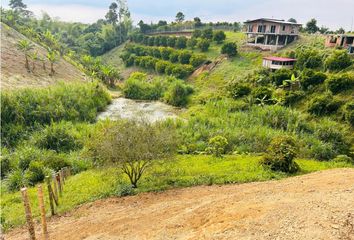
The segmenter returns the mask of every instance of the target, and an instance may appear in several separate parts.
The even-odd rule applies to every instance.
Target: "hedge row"
[[[171,36],[151,36],[140,34],[134,34],[130,36],[130,40],[136,43],[138,43],[149,46],[159,46],[170,47],[174,48],[183,49],[187,48],[187,44],[188,40],[187,38],[183,36],[179,37]]]
[[[194,54],[193,52],[185,50],[176,50],[172,48],[168,47],[147,47],[139,45],[130,44],[126,46],[126,53],[122,55],[122,59],[126,62],[130,55],[134,54],[137,56],[150,56],[174,63],[187,64],[191,65],[195,68],[199,67],[202,64],[207,60],[206,56],[202,54]]]
[[[159,73],[169,75],[171,75],[177,78],[183,79],[190,75],[193,71],[194,69],[192,65],[184,64],[177,64],[179,63],[174,64],[168,61],[162,60],[159,59],[151,56],[138,56],[134,54],[131,54],[128,58],[124,59],[123,60],[127,66],[133,66],[133,65],[147,69],[154,70]]]

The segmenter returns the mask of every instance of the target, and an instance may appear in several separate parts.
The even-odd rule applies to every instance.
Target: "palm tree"
[[[53,76],[55,72],[54,67],[54,63],[58,60],[57,57],[57,52],[55,50],[49,49],[48,50],[47,55],[47,59],[49,60],[51,68],[50,73],[50,74],[48,75]]]
[[[33,48],[33,44],[29,41],[25,39],[21,40],[20,40],[17,45],[18,49],[24,53],[25,55],[25,66],[28,72],[30,72],[29,61],[28,59],[30,52]]]

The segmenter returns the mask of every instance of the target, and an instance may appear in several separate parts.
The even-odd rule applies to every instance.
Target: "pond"
[[[173,119],[177,118],[177,114],[180,110],[172,106],[156,101],[135,101],[130,99],[122,98],[117,98],[112,100],[112,103],[107,107],[105,111],[99,114],[97,118],[98,120],[109,119],[114,120],[121,119],[128,119],[140,121],[142,120],[150,122],[154,122],[161,121],[172,118]]]

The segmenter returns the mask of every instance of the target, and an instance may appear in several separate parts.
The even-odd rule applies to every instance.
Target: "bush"
[[[193,37],[189,39],[188,38],[187,45],[190,49],[194,49],[196,46],[198,42],[196,38]]]
[[[121,182],[118,186],[117,190],[116,191],[116,196],[122,197],[127,196],[133,195],[134,194],[134,190],[132,185],[130,184],[121,184]]]
[[[66,152],[75,151],[80,149],[84,146],[80,140],[80,135],[76,129],[71,122],[61,122],[59,123],[54,123],[46,128],[38,135],[36,140],[36,144],[39,148],[49,150],[53,150],[57,152]]]
[[[224,32],[225,31],[216,31],[213,36],[213,40],[217,42],[219,44],[223,42],[226,38],[226,36]]]
[[[17,149],[12,156],[13,161],[17,163],[20,170],[25,171],[29,166],[32,161],[38,161],[43,157],[43,153],[39,149],[32,147],[28,146],[22,147],[22,146],[18,148]]]
[[[339,74],[330,76],[326,81],[327,86],[330,91],[334,94],[340,93],[340,92],[352,89],[354,86],[354,75],[351,75],[347,73],[343,73],[345,74]]]
[[[333,160],[334,162],[349,163],[354,163],[353,159],[350,157],[346,155],[340,155],[336,156]]]
[[[272,140],[266,154],[261,161],[262,166],[268,167],[274,171],[280,171],[288,173],[294,173],[298,171],[299,167],[294,161],[298,150],[294,139],[290,137],[286,136],[280,136],[282,137],[277,137]]]
[[[174,37],[169,37],[167,41],[167,45],[170,47],[174,48],[176,44],[176,38]]]
[[[170,54],[169,61],[173,63],[179,62],[178,61],[179,56],[178,52],[173,52]]]
[[[70,167],[71,165],[71,164],[68,159],[68,157],[67,155],[57,154],[53,152],[49,152],[45,157],[43,162],[46,167],[51,169],[57,172],[65,167]]]
[[[221,136],[216,136],[210,139],[209,138],[208,145],[209,145],[207,149],[205,150],[209,153],[212,154],[217,157],[222,157],[222,156],[225,152],[226,146],[228,145],[228,141],[225,137]]]
[[[103,110],[106,105],[110,102],[110,95],[104,87],[96,83],[84,83],[66,84],[62,83],[48,88],[36,89],[25,89],[14,92],[1,92],[1,141],[3,146],[14,147],[19,141],[27,138],[33,130],[37,130],[46,125],[64,120],[69,121],[79,121],[94,122],[98,113]]]
[[[325,73],[321,72],[317,72],[313,70],[309,69],[305,69],[302,73],[300,79],[300,81],[301,85],[304,90],[308,90],[310,87],[321,84],[322,83],[326,80],[327,76]]]
[[[125,82],[125,83],[123,87],[123,92],[125,96],[126,97],[131,99],[146,100],[158,100],[161,96],[162,92],[161,87],[159,84],[155,83],[151,83],[147,82],[147,75],[142,73],[133,73]]]
[[[189,64],[191,56],[192,56],[192,53],[188,51],[184,51],[180,52],[178,59],[178,61],[182,64]]]
[[[159,73],[164,74],[167,66],[169,65],[169,62],[161,60],[157,62],[155,66],[155,70]]]
[[[163,47],[165,48],[160,48],[161,58],[164,60],[168,60],[170,59],[170,55],[173,51],[173,49],[169,48],[167,48]]]
[[[221,52],[222,54],[226,54],[230,57],[236,56],[237,54],[237,47],[236,43],[230,42],[231,43],[227,43],[223,44],[222,49],[221,47]]]
[[[272,98],[273,92],[270,88],[263,86],[255,88],[252,92],[252,96],[254,97],[256,103],[267,104],[272,104],[273,102]]]
[[[310,48],[311,49],[305,49],[301,48],[296,51],[296,57],[297,59],[296,66],[301,69],[309,68],[313,69],[320,68],[323,66],[323,57],[321,53],[318,50]]]
[[[165,100],[168,104],[179,107],[185,107],[187,104],[189,95],[193,93],[193,88],[185,84],[181,81],[174,81],[168,89],[165,94]]]
[[[284,98],[284,105],[288,106],[292,106],[302,99],[306,96],[305,92],[301,91],[287,91]]]
[[[35,161],[31,162],[28,169],[25,173],[25,176],[27,180],[30,185],[34,186],[36,183],[41,182],[44,180],[46,173],[43,163],[38,161]]]
[[[191,65],[196,68],[203,64],[207,59],[205,55],[201,54],[193,54],[190,59],[190,61],[189,59]]]
[[[315,115],[326,115],[331,114],[335,112],[339,109],[341,103],[333,99],[333,96],[329,94],[324,94],[326,95],[322,95],[314,97],[311,101],[308,106],[308,112],[309,112]]]
[[[213,38],[213,32],[212,28],[209,28],[202,31],[201,37],[205,39],[212,40]]]
[[[176,43],[175,42],[175,47],[178,49],[185,49],[187,46],[187,38],[185,37],[178,37]]]
[[[0,169],[1,179],[3,179],[12,169],[11,165],[10,158],[9,154],[6,154],[2,153],[2,156],[0,158]]]
[[[290,80],[293,73],[291,70],[287,69],[280,69],[271,74],[272,82],[277,86],[281,86],[285,80]]]
[[[354,127],[354,101],[350,101],[352,102],[348,102],[344,107],[344,117],[347,122],[353,127]]]
[[[15,191],[19,190],[23,187],[27,186],[28,184],[27,179],[26,179],[23,171],[19,169],[17,169],[8,174],[7,178],[6,179],[6,185],[8,190],[11,191]]]
[[[192,38],[198,38],[202,37],[202,31],[197,29],[198,30],[195,30],[192,34]]]
[[[210,41],[206,39],[200,39],[198,42],[197,47],[198,45],[198,49],[199,47],[201,51],[204,52],[208,51],[208,50],[210,46]]]
[[[232,97],[232,98],[236,99],[241,97],[249,95],[251,92],[251,88],[248,84],[240,83],[234,83],[229,86],[229,91]]]
[[[333,71],[338,71],[346,68],[350,66],[352,61],[347,51],[348,50],[334,50],[332,54],[328,57],[327,58],[325,64],[327,69]]]
[[[172,75],[176,77],[177,78],[183,79],[185,78],[193,72],[193,67],[190,65],[175,65],[172,70]]]

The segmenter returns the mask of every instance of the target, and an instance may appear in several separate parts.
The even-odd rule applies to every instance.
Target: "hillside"
[[[35,69],[33,73],[28,73],[25,67],[25,60],[24,53],[19,50],[17,46],[19,41],[27,38],[15,30],[6,25],[1,22],[1,81],[2,89],[13,89],[31,87],[44,87],[60,81],[68,82],[79,81],[85,81],[85,75],[78,69],[70,63],[66,61],[62,58],[54,64],[55,73],[54,76],[49,76],[50,64],[47,59],[45,63],[46,70],[43,69],[43,63],[38,60],[35,63]],[[39,57],[46,59],[47,50],[38,44],[32,42],[34,46],[33,52],[38,52]],[[30,61],[30,66],[33,67],[31,59]]]
[[[84,205],[59,217],[52,218],[49,223],[49,232],[51,239],[88,239],[92,240],[105,239],[279,239],[293,240],[298,239],[353,239],[354,204],[352,200],[354,196],[354,169],[336,169],[299,176],[277,181],[259,182],[235,185],[217,186],[203,186],[169,191],[162,193],[148,193],[122,198],[111,198]],[[10,240],[21,240],[28,236],[25,227],[8,233],[5,237]],[[40,225],[36,223],[36,233],[40,235]]]

